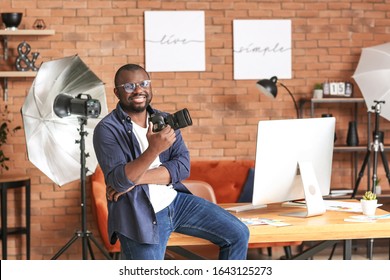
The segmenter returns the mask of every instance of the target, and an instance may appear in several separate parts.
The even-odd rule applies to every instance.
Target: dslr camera
[[[150,123],[151,121],[153,125],[153,132],[158,132],[162,130],[166,125],[169,125],[175,130],[186,127],[192,125],[192,120],[190,116],[189,111],[185,108],[173,114],[169,114],[164,116],[164,114],[160,113],[153,114],[149,119]]]

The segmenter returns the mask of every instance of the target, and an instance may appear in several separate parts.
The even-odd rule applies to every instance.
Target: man
[[[103,171],[107,187],[108,211],[109,211],[108,224],[109,235],[113,244],[119,237],[123,259],[163,259],[169,237],[173,231],[206,239],[220,246],[219,259],[246,259],[249,229],[238,219],[215,204],[191,194],[181,182],[189,176],[190,168],[189,152],[182,138],[180,130],[175,131],[168,125],[158,132],[153,132],[149,117],[157,111],[150,106],[153,96],[149,74],[140,65],[128,64],[121,67],[116,73],[114,92],[119,101],[115,109],[98,123],[95,129],[93,141],[98,161]]]

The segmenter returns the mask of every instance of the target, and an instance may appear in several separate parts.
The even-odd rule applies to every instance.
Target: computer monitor
[[[282,120],[259,121],[258,126],[255,165],[252,205],[245,209],[245,205],[236,211],[248,210],[263,207],[268,204],[304,199],[306,200],[306,211],[290,214],[300,216],[311,216],[325,213],[325,206],[322,197],[329,194],[331,178],[335,127],[335,118],[329,118],[314,118]]]

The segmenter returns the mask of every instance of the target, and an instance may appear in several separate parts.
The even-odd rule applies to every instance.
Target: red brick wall
[[[77,54],[105,82],[109,109],[114,108],[116,101],[112,92],[114,73],[122,64],[131,63],[144,64],[144,54],[143,11],[148,10],[204,10],[206,21],[206,72],[151,73],[155,92],[154,106],[172,112],[187,107],[190,111],[195,125],[182,130],[193,159],[254,159],[257,120],[291,118],[295,117],[294,107],[289,96],[282,88],[277,100],[271,100],[259,94],[254,86],[256,81],[233,81],[232,24],[233,19],[292,19],[292,35],[293,79],[281,81],[294,93],[296,99],[312,97],[313,84],[327,80],[350,81],[358,62],[362,48],[388,42],[390,38],[390,4],[387,0],[287,1],[151,1],[57,1],[46,0],[12,1],[2,0],[0,12],[19,11],[24,14],[20,28],[31,29],[35,19],[44,19],[48,29],[55,29],[55,36],[9,37],[10,58],[0,63],[0,70],[8,70],[13,68],[17,45],[25,39],[32,47],[32,51],[40,51],[39,62]],[[20,173],[30,175],[32,182],[32,259],[50,259],[73,235],[75,230],[80,228],[80,194],[79,183],[75,182],[60,188],[28,161],[23,129],[10,139],[3,151],[11,157],[9,174]],[[1,97],[0,105],[8,104],[13,125],[22,125],[20,110],[32,82],[31,78],[9,79],[9,99],[5,103]],[[337,143],[344,144],[348,122],[352,117],[352,106],[339,105],[329,106],[322,105],[317,110],[318,114],[331,113],[337,117]],[[341,187],[351,187],[351,155],[347,153],[336,153],[332,186]],[[24,240],[17,237],[10,237],[9,259],[24,258]],[[361,143],[366,143],[366,106],[359,106],[359,134]],[[81,259],[80,243],[78,240],[61,258],[72,259]],[[93,216],[88,203],[88,228],[98,236]],[[386,120],[381,119],[381,127],[389,133],[389,126]],[[380,176],[385,180],[381,163],[378,169]],[[304,111],[305,117],[310,115],[308,103]],[[361,180],[361,188],[365,188],[365,180]],[[389,189],[388,184],[382,180],[384,188]]]

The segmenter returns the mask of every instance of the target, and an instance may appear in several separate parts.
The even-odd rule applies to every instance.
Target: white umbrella
[[[80,94],[87,95],[101,103],[101,111],[98,118],[89,118],[85,127],[85,131],[89,136],[85,138],[85,152],[90,155],[86,158],[87,175],[93,174],[97,166],[97,160],[93,148],[92,140],[93,130],[100,119],[107,114],[107,105],[104,86],[103,82],[86,66],[78,56],[73,56],[42,63],[40,68],[23,105],[22,112],[28,155],[30,161],[54,182],[60,186],[80,178],[81,165],[80,160],[80,145],[75,141],[80,139],[80,117],[76,115],[61,118],[56,115],[53,109],[54,100],[60,94],[65,94],[74,99]]]
[[[370,111],[375,107],[376,103],[375,101],[383,101],[386,103],[381,103],[380,115],[390,121],[390,43],[387,43],[371,47],[363,48],[361,56],[356,70],[353,76],[361,91],[365,100],[366,105]]]

